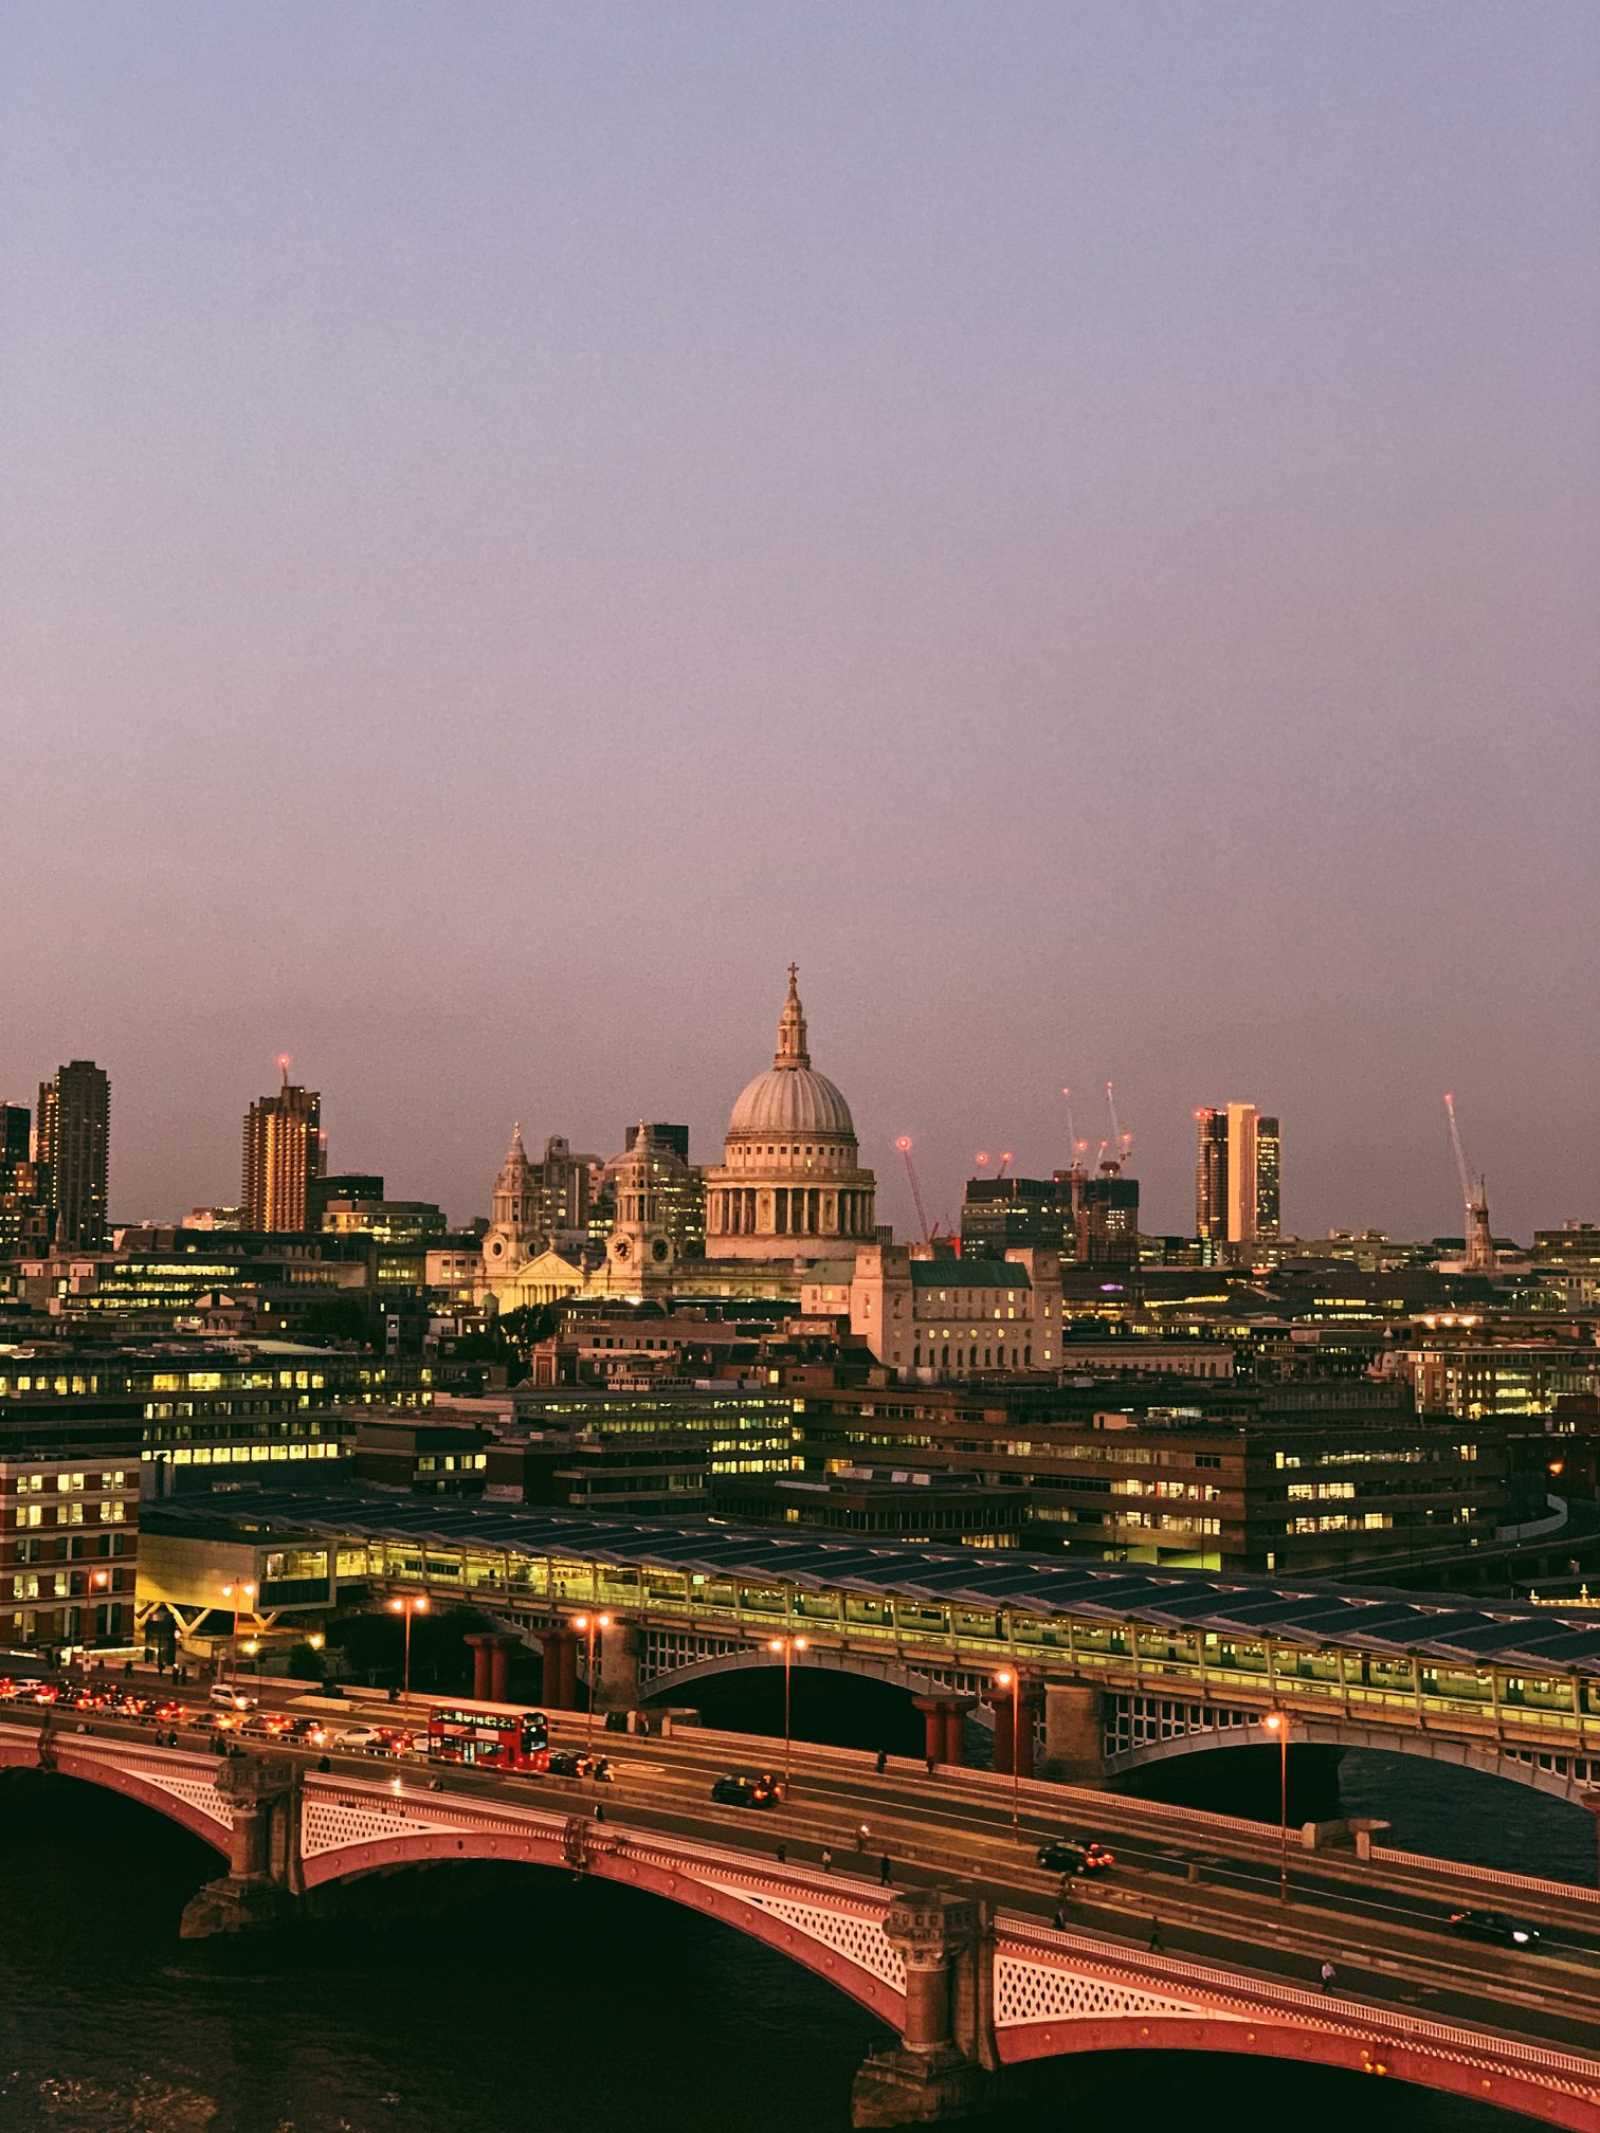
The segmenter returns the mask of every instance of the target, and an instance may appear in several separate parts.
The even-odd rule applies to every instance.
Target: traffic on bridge
[[[1600,2126],[1600,1901],[1582,1892],[1425,1861],[1380,1863],[1320,1852],[1284,1867],[1273,1830],[1230,1818],[1013,1778],[796,1744],[787,1786],[769,1741],[701,1733],[601,1734],[575,1715],[323,1694],[274,1683],[262,1700],[230,1684],[172,1694],[138,1682],[57,1699],[35,1684],[0,1691],[0,1764],[45,1767],[131,1793],[183,1821],[229,1857],[229,1877],[196,1900],[194,1932],[234,1929],[257,1916],[251,1893],[291,1902],[299,1890],[387,1866],[471,1856],[516,1859],[633,1880],[772,1940],[853,1992],[900,2032],[901,2045],[857,2092],[859,2124],[902,2123],[904,2058],[925,2073],[942,2051],[979,2070],[1026,2057],[1119,2043],[1225,2049],[1250,2048],[1358,2065],[1494,2098],[1559,2126]],[[951,2039],[950,2020],[916,1998],[896,1937],[907,1918],[968,1916],[992,1919],[997,2001],[993,2038]],[[274,1800],[295,1798],[299,1854],[270,1837]],[[1110,1863],[1073,1872],[1092,1846]],[[938,2051],[915,2041],[931,2022]]]

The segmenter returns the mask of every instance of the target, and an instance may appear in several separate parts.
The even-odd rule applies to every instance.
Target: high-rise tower
[[[40,1087],[34,1146],[41,1187],[51,1214],[54,1241],[72,1248],[96,1250],[106,1243],[109,1139],[109,1079],[93,1061],[75,1060],[58,1068],[56,1075]]]
[[[1280,1223],[1280,1129],[1277,1117],[1263,1117],[1254,1104],[1236,1103],[1196,1110],[1196,1233],[1203,1244],[1228,1248],[1228,1256],[1239,1256],[1260,1242],[1278,1238]]]
[[[320,1094],[288,1081],[289,1060],[280,1059],[283,1080],[280,1090],[253,1103],[244,1118],[241,1201],[245,1228],[265,1232],[304,1231],[311,1225],[312,1183],[323,1167],[323,1147],[320,1126]]]

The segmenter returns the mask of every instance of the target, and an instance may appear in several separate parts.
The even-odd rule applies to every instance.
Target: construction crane
[[[1494,1272],[1497,1263],[1487,1200],[1486,1180],[1480,1175],[1475,1191],[1458,1124],[1453,1094],[1447,1092],[1443,1099],[1447,1115],[1450,1137],[1462,1195],[1464,1214],[1464,1270],[1470,1273]]]
[[[1069,1142],[1069,1154],[1068,1175],[1070,1179],[1081,1180],[1086,1174],[1086,1167],[1083,1161],[1088,1152],[1088,1141],[1079,1139],[1076,1135],[1070,1088],[1064,1087],[1061,1092],[1067,1108],[1067,1126]]]
[[[1003,1178],[1013,1159],[1013,1151],[1007,1150],[1002,1153],[996,1173],[997,1179]]]
[[[1132,1135],[1122,1128],[1116,1106],[1114,1084],[1110,1079],[1104,1084],[1111,1131],[1109,1141],[1101,1143],[1099,1166],[1102,1173],[1108,1176],[1118,1176],[1131,1152]]]
[[[917,1216],[922,1242],[931,1246],[933,1239],[925,1209],[916,1168],[913,1161],[912,1152],[913,1143],[910,1135],[901,1135],[895,1144],[903,1159]]]

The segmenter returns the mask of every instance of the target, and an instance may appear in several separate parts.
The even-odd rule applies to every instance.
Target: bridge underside
[[[303,1891],[398,1867],[471,1862],[514,1863],[590,1875],[675,1902],[775,1948],[833,1984],[898,2032],[907,2020],[906,1959],[884,1926],[892,1898],[847,1877],[781,1867],[723,1847],[535,1809],[508,1808],[413,1787],[302,1774],[291,1887]],[[1110,1944],[1001,1920],[994,1940],[994,2061],[1005,2067],[1088,2052],[1136,2050],[1237,2053],[1384,2075],[1584,2133],[1600,2125],[1600,2090],[1557,2072],[1523,2071],[1424,2023],[1407,2023],[1404,2037],[1385,2040],[1382,2021],[1353,2006],[1243,1982],[1242,1990],[1275,1997],[1279,2006],[1254,2005],[1218,1974],[1130,1954]],[[233,1809],[216,1785],[212,1758],[72,1735],[46,1742],[0,1729],[0,1766],[49,1768],[137,1800],[226,1852]]]
[[[1586,1791],[1600,1788],[1600,1758],[1452,1735],[1437,1730],[1310,1715],[1297,1710],[1291,1720],[1293,1744],[1363,1749],[1439,1762],[1525,1785],[1575,1805]],[[1112,1690],[1099,1692],[1102,1712],[1101,1776],[1115,1777],[1167,1759],[1213,1749],[1258,1747],[1278,1753],[1277,1735],[1262,1724],[1262,1711]],[[763,1648],[708,1636],[646,1632],[639,1674],[641,1694],[652,1701],[670,1700],[697,1683],[729,1672],[776,1668],[779,1662]],[[795,1670],[845,1673],[880,1681],[918,1696],[945,1691],[976,1699],[993,1692],[992,1677],[973,1669],[910,1666],[894,1656],[823,1650],[794,1655]],[[992,1726],[992,1715],[980,1702],[971,1714],[976,1723]],[[1043,1722],[1036,1731],[1039,1750],[1046,1746]]]
[[[1330,2027],[1302,2027],[1270,2021],[1250,2022],[1200,2017],[1102,2017],[1001,2032],[1000,2057],[1005,2065],[1120,2050],[1242,2055],[1396,2079],[1407,2084],[1471,2100],[1579,2133],[1595,2133],[1596,2107],[1593,2097],[1575,2090],[1567,2095],[1524,2077],[1467,2063],[1416,2046],[1376,2044],[1371,2037]]]

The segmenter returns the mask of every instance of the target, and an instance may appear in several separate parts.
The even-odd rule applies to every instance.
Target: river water
[[[845,2133],[853,2069],[885,2036],[871,2018],[816,1977],[711,1921],[632,1891],[518,1868],[462,1867],[376,1879],[351,1891],[352,1913],[236,1945],[183,1946],[176,1937],[183,1902],[217,1867],[205,1846],[128,1801],[30,1772],[0,1783],[0,2133],[585,2133],[644,2127],[655,2133]],[[1032,2133],[1174,2117],[1199,2128],[1246,2125],[1269,2114],[1329,2128],[1359,2115],[1364,2133],[1502,2133],[1521,2123],[1472,2105],[1358,2077],[1233,2059],[1121,2054],[1033,2069],[1030,2089],[985,2123],[1001,2133]]]

